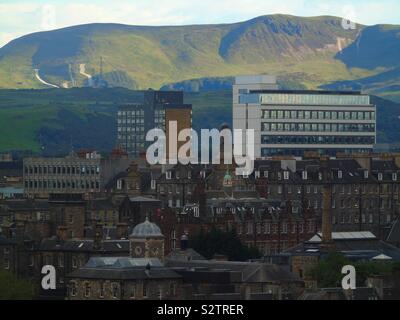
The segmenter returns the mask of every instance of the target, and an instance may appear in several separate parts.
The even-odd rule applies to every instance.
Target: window
[[[169,180],[172,178],[172,174],[171,171],[167,171],[166,174],[166,179]]]
[[[253,224],[252,222],[248,222],[247,225],[247,234],[253,234]]]
[[[172,296],[176,296],[176,283],[172,282],[170,285],[170,295]]]
[[[147,288],[147,284],[144,283],[143,286],[142,290],[143,290],[142,294],[144,298],[147,298],[147,293],[148,295]]]
[[[303,180],[307,180],[308,176],[308,175],[307,171],[302,171],[302,178]]]
[[[392,179],[393,181],[397,181],[397,173],[393,173],[392,175]]]
[[[60,253],[58,256],[58,263],[59,267],[63,267],[64,265],[64,259],[63,254]]]
[[[118,299],[118,284],[116,283],[112,283],[111,286],[112,294],[112,298],[116,299],[117,297]]]
[[[338,173],[338,178],[341,179],[342,179],[343,175],[341,170],[339,170]]]
[[[130,290],[130,298],[133,299],[136,297],[136,286],[135,284],[133,285],[132,286]]]
[[[76,282],[74,281],[71,282],[70,291],[70,295],[72,296],[76,296],[77,287],[76,286]]]
[[[85,297],[88,297],[86,298],[90,297],[91,291],[90,284],[89,282],[85,282],[84,293]]]
[[[77,268],[77,258],[76,257],[72,257],[72,266],[73,268]]]
[[[282,232],[283,234],[287,234],[287,232],[288,226],[286,222],[283,222],[282,227]]]
[[[105,294],[105,283],[104,281],[100,283],[100,291],[99,296],[100,298],[104,298]]]
[[[290,173],[288,172],[290,171],[284,171],[284,180],[289,180]]]
[[[383,174],[382,173],[378,173],[378,180],[381,181],[383,180]]]
[[[9,254],[10,253],[10,249],[7,247],[5,247],[3,251],[5,255]]]
[[[265,228],[264,233],[266,234],[270,234],[271,232],[271,226],[269,222],[265,222],[264,227]]]

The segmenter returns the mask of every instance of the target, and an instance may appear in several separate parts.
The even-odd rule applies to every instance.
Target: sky
[[[35,32],[51,30],[74,25],[98,22],[99,23],[120,23],[134,25],[177,25],[239,22],[263,15],[280,13],[302,16],[332,15],[346,18],[356,22],[368,25],[379,24],[400,24],[400,0],[107,0],[86,0],[0,0],[0,47],[12,40],[23,35]]]

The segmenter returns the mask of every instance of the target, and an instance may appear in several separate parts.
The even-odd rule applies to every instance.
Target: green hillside
[[[106,82],[110,86],[126,87],[131,89],[142,88],[158,88],[166,84],[195,78],[235,76],[239,74],[264,73],[298,77],[307,87],[316,87],[322,84],[340,80],[350,80],[373,75],[377,71],[364,68],[348,68],[345,62],[335,58],[338,51],[353,43],[364,26],[358,25],[356,30],[346,30],[342,28],[340,18],[327,16],[308,18],[283,15],[272,15],[259,17],[248,21],[230,24],[163,27],[144,27],[113,24],[89,24],[27,35],[11,42],[0,49],[0,88],[48,88],[45,82],[61,87],[96,85]]]
[[[119,103],[129,101],[135,92],[123,88],[103,89],[83,88],[65,89],[30,90],[0,90],[0,152],[9,151],[31,151],[48,155],[61,155],[69,153],[71,149],[94,148],[100,151],[109,151],[116,145],[116,107]],[[193,125],[195,129],[208,128],[218,128],[223,122],[231,125],[232,111],[232,98],[230,89],[223,91],[212,91],[185,93],[185,102],[193,104]],[[373,97],[372,102],[378,106],[378,143],[400,142],[399,122],[400,116],[400,104],[379,98]]]

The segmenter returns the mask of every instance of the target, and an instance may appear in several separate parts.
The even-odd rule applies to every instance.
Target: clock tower
[[[162,263],[164,260],[164,237],[159,227],[155,224],[150,222],[148,218],[146,218],[146,221],[135,226],[129,238],[130,244],[130,256],[134,258],[158,258]]]

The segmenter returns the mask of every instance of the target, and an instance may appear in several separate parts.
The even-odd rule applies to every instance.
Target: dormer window
[[[364,178],[367,179],[368,179],[369,175],[369,171],[367,170],[365,170],[364,173]]]
[[[206,176],[206,174],[204,170],[203,169],[200,173],[200,176],[203,178],[207,177]]]
[[[383,180],[383,174],[382,173],[378,173],[378,180],[381,181]]]
[[[338,178],[341,179],[343,178],[343,174],[341,170],[339,170],[338,173]]]
[[[167,171],[166,174],[166,178],[167,180],[171,180],[172,176],[172,175],[171,171]]]
[[[392,179],[393,181],[397,181],[397,173],[393,173],[392,175]]]
[[[302,170],[302,178],[303,180],[307,180],[308,178],[308,173],[305,169],[303,172]]]

